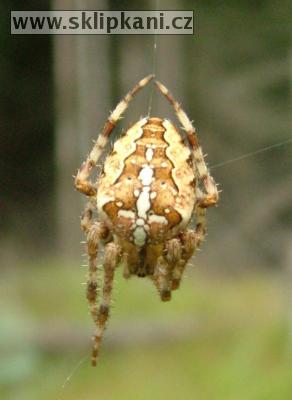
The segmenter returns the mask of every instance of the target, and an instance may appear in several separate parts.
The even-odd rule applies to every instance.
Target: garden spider
[[[207,208],[216,204],[218,200],[217,187],[207,169],[194,127],[184,111],[165,86],[155,80],[157,87],[173,107],[180,122],[186,132],[188,145],[185,144],[179,132],[169,120],[149,116],[141,119],[128,129],[123,136],[114,143],[113,149],[104,162],[103,171],[97,182],[93,183],[88,179],[108,142],[111,133],[135,94],[153,79],[153,74],[143,79],[127,94],[110,115],[86,161],[82,164],[75,179],[75,187],[89,199],[81,218],[81,226],[86,236],[89,269],[87,285],[87,297],[91,314],[96,326],[96,331],[93,337],[92,365],[96,365],[96,360],[109,312],[114,274],[119,263],[123,264],[125,278],[135,275],[142,277],[148,276],[154,283],[163,302],[171,299],[171,291],[178,288],[187,262],[203,240],[206,232],[205,214]],[[97,304],[98,274],[97,256],[100,242],[104,245],[104,281],[100,305]],[[196,219],[195,229],[187,229],[193,214]],[[94,216],[97,211],[98,221]]]

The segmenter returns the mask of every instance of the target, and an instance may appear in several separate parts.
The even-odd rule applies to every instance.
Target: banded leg
[[[160,256],[157,261],[157,264],[155,268],[154,274],[152,278],[157,288],[160,295],[162,301],[169,301],[171,298],[171,286],[172,272],[173,266],[172,266],[167,262],[163,256]]]
[[[123,276],[125,279],[129,279],[131,275],[131,271],[130,271],[128,259],[128,255],[127,253],[123,253],[122,258],[122,263],[124,267],[123,270]]]
[[[179,120],[183,126],[187,134],[188,141],[191,147],[192,151],[192,157],[194,162],[194,166],[196,170],[196,174],[200,182],[202,182],[205,192],[206,193],[202,193],[202,197],[198,199],[201,207],[206,208],[215,205],[218,201],[219,198],[216,184],[215,184],[214,180],[210,174],[205,163],[203,154],[200,146],[199,145],[198,138],[195,129],[192,124],[188,117],[179,104],[165,86],[156,80],[155,83],[160,91],[167,99],[173,107]]]
[[[176,290],[180,287],[180,283],[185,269],[187,263],[186,260],[181,259],[176,265],[173,271],[173,275],[172,284],[171,290]]]
[[[94,185],[90,182],[89,177],[93,169],[96,165],[101,155],[103,150],[108,143],[109,137],[117,123],[120,118],[127,108],[130,102],[136,93],[144,87],[153,79],[153,75],[149,75],[136,84],[132,90],[128,93],[116,107],[109,117],[105,125],[87,159],[81,166],[79,170],[75,179],[75,186],[79,191],[88,196],[94,196],[96,193],[96,189]]]
[[[177,290],[180,285],[181,279],[188,261],[193,254],[197,246],[197,236],[196,231],[190,230],[186,230],[181,236],[181,256],[175,265],[173,270],[172,283],[172,290]]]
[[[120,246],[110,241],[105,247],[104,258],[104,284],[103,289],[102,300],[100,305],[95,319],[96,327],[96,331],[93,337],[92,361],[92,365],[95,366],[98,353],[108,317],[109,313],[112,289],[114,276],[114,272],[119,262],[121,254]]]
[[[167,241],[164,248],[164,255],[159,257],[154,272],[153,276],[153,280],[157,288],[160,295],[162,301],[167,301],[171,299],[172,282],[173,276],[173,271],[175,267],[181,258],[181,244],[179,239],[174,238]]]
[[[188,262],[194,253],[200,246],[205,237],[206,229],[206,223],[205,219],[206,209],[198,207],[199,208],[195,211],[197,219],[196,230],[188,230],[182,233],[181,237],[182,245],[182,251],[180,259],[175,266],[173,272],[172,286],[172,290],[178,289],[186,266]]]
[[[171,290],[177,289],[178,285],[176,287],[176,282],[179,278],[178,279],[179,272],[182,268],[180,267],[183,262],[182,258],[182,254],[183,250],[181,241],[177,238],[176,238],[169,240],[166,244],[166,255],[165,257],[170,264],[172,265],[173,269],[172,268],[171,286]],[[182,274],[183,270],[181,273]]]
[[[107,239],[109,235],[109,231],[105,224],[100,222],[93,222],[92,215],[93,217],[93,204],[89,201],[82,215],[81,220],[81,225],[86,235],[87,248],[88,260],[89,264],[87,282],[87,289],[86,296],[88,301],[89,307],[90,312],[94,321],[97,319],[97,299],[98,277],[98,272],[97,261],[99,241]]]

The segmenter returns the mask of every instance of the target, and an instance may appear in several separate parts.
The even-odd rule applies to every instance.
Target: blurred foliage
[[[114,289],[114,307],[97,368],[92,368],[89,361],[90,347],[90,335],[94,326],[86,312],[84,289],[79,283],[83,278],[83,270],[72,270],[72,265],[44,263],[35,266],[25,265],[26,274],[20,277],[8,271],[1,283],[1,303],[10,304],[10,312],[1,311],[2,327],[0,341],[4,348],[1,353],[0,369],[1,397],[9,400],[24,399],[76,399],[80,398],[125,399],[137,397],[141,399],[173,399],[177,398],[211,400],[215,399],[290,400],[292,387],[292,363],[291,340],[288,329],[286,287],[283,279],[273,275],[250,275],[235,279],[206,274],[189,272],[179,291],[175,293],[170,303],[161,303],[150,281],[134,278],[127,282],[121,278],[121,270],[118,271]],[[198,328],[186,333],[186,337],[178,340],[166,333],[165,339],[157,334],[157,339],[150,342],[137,341],[138,327],[141,323],[152,328],[155,337],[156,322],[177,325],[177,329],[185,329],[179,324],[186,316],[197,322]],[[77,328],[86,327],[82,334],[85,339],[70,348],[70,330],[72,326]],[[125,324],[130,337],[127,342],[108,342],[106,337],[116,338],[120,326]],[[50,334],[54,336],[54,329],[58,324],[67,327],[67,341],[55,335],[48,346]],[[43,333],[49,337],[42,343]],[[13,282],[9,287],[4,283]]]

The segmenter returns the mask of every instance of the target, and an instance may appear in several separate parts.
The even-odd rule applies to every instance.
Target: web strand
[[[157,35],[158,34],[154,33],[153,38],[152,58],[152,72],[151,72],[154,76],[156,75],[157,57]],[[153,100],[154,87],[152,84],[151,88],[149,100],[148,109],[148,117],[149,117],[151,113]],[[156,4],[155,8],[156,12],[158,12],[159,6],[159,0],[156,0]]]
[[[89,357],[87,354],[86,356],[85,356],[79,360],[79,361],[72,370],[70,374],[67,377],[63,383],[61,388],[64,390],[67,385],[73,376],[77,371],[80,367]]]
[[[292,142],[292,138],[279,142],[269,146],[264,147],[252,152],[246,153],[242,155],[226,161],[224,162],[218,163],[213,165],[208,168],[212,169],[218,168],[232,163],[248,158],[258,154],[263,153],[272,149],[283,146],[284,145]]]

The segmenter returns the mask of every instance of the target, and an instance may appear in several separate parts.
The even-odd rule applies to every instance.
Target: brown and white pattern
[[[149,244],[161,243],[178,234],[180,230],[185,228],[191,218],[196,196],[194,190],[195,175],[190,162],[191,152],[185,145],[176,129],[169,121],[158,118],[145,118],[137,123],[120,139],[116,141],[113,150],[106,160],[103,173],[100,178],[98,185],[97,207],[100,216],[117,236],[139,247]]]
[[[150,75],[142,80],[128,93],[111,114],[87,159],[82,165],[75,180],[75,187],[89,198],[88,204],[82,216],[81,224],[87,238],[87,249],[89,261],[89,271],[87,287],[87,296],[91,313],[96,325],[92,358],[92,364],[95,365],[101,340],[109,312],[111,290],[115,270],[121,261],[124,268],[124,276],[128,278],[133,275],[150,277],[156,286],[163,301],[171,300],[171,291],[178,288],[187,262],[204,239],[206,231],[205,214],[208,207],[217,204],[218,194],[213,178],[209,175],[195,131],[190,120],[165,86],[156,81],[157,87],[172,105],[186,133],[187,145],[178,131],[170,121],[155,117],[143,118],[136,123],[119,139],[115,143],[112,151],[106,158],[101,176],[95,184],[89,180],[92,170],[96,165],[113,129],[135,94],[154,78]],[[104,282],[100,306],[97,305],[98,274],[97,261],[99,241],[105,246],[104,265]],[[196,219],[195,230],[187,229],[193,215]],[[98,220],[94,217],[97,212]]]

